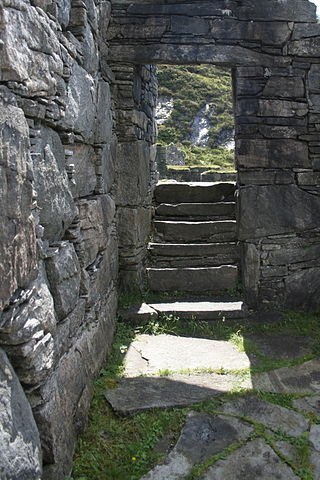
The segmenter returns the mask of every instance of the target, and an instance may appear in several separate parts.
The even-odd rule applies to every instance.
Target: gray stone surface
[[[46,141],[42,141],[37,146],[37,151],[32,157],[34,180],[34,185],[37,192],[37,201],[39,208],[40,222],[44,229],[44,237],[51,242],[60,240],[63,236],[66,230],[71,224],[76,214],[76,209],[73,200],[66,172],[64,168],[64,158],[62,145],[57,133],[52,130],[47,129],[43,131]]]
[[[79,243],[76,244],[76,249],[81,266],[87,267],[94,262],[99,252],[103,251],[106,247],[108,236],[110,235],[115,213],[115,204],[110,195],[101,195],[99,196],[79,200],[78,204],[80,221],[80,227],[81,231],[80,236]]]
[[[71,470],[75,441],[87,422],[87,412],[90,404],[92,393],[92,378],[96,378],[100,369],[105,361],[106,353],[110,351],[110,346],[114,325],[114,321],[117,304],[117,297],[114,290],[105,301],[100,304],[101,315],[98,322],[92,322],[90,327],[77,332],[73,339],[72,346],[60,360],[53,374],[37,389],[29,392],[29,399],[33,407],[35,417],[40,433],[45,464],[44,477],[50,480],[55,480],[69,474]],[[91,320],[89,316],[87,311],[87,322]]]
[[[217,415],[211,415],[202,413],[190,412],[187,417],[186,422],[177,443],[165,460],[164,463],[157,466],[147,474],[143,476],[141,480],[146,480],[181,479],[185,478],[194,465],[202,463],[208,460],[212,456],[223,450],[233,443],[240,441],[246,440],[253,431],[252,426],[242,421],[235,418]]]
[[[180,243],[184,242],[188,243],[205,242],[226,242],[235,241],[236,237],[236,220],[210,221],[193,222],[181,221],[164,221],[154,220],[154,226],[156,230],[156,238],[167,242]]]
[[[2,8],[2,28],[1,37],[3,44],[1,63],[1,81],[11,81],[24,83],[30,96],[45,95],[54,95],[56,90],[56,75],[62,74],[63,64],[60,54],[60,45],[56,33],[54,25],[48,21],[42,13],[30,5],[24,5],[24,8]]]
[[[306,412],[312,412],[316,414],[318,416],[320,416],[320,395],[318,394],[319,395],[305,397],[293,400],[293,406],[299,410]]]
[[[39,433],[30,406],[17,377],[4,351],[0,349],[1,368],[0,369],[0,387],[1,391],[0,404],[0,441],[1,445],[0,454],[0,475],[3,480],[40,480],[42,473],[42,468],[41,447]]]
[[[0,91],[0,190],[1,211],[0,277],[7,280],[0,282],[0,309],[8,304],[10,298],[18,288],[25,288],[37,275],[36,239],[34,222],[31,216],[32,200],[32,188],[30,180],[30,171],[27,154],[28,144],[28,126],[21,109],[16,106],[15,97],[2,87]]]
[[[320,391],[320,360],[316,358],[297,366],[285,367],[258,375],[254,375],[251,380],[253,387],[258,390],[262,390],[277,393],[302,393],[300,394],[316,393]]]
[[[308,429],[308,422],[306,418],[300,414],[296,413],[278,405],[272,404],[255,397],[246,396],[246,397],[237,399],[223,405],[221,411],[232,414],[239,415],[250,418],[267,426],[273,430],[281,430],[291,436],[299,436]]]
[[[244,478],[248,480],[255,480],[258,478],[262,480],[278,479],[279,480],[298,480],[298,476],[294,474],[293,470],[280,459],[275,453],[272,448],[261,439],[255,439],[248,443],[229,455],[225,460],[219,460],[214,466],[210,467],[206,473],[199,478],[202,480],[224,480],[228,478],[236,480],[240,480]]]
[[[52,253],[46,260],[46,270],[55,305],[55,309],[59,320],[61,320],[67,316],[74,308],[78,300],[80,288],[80,265],[73,244],[66,242],[62,242]]]
[[[320,435],[320,425],[312,425],[310,430],[309,439],[312,448],[310,461],[313,468],[313,471],[315,475],[315,478],[318,478],[320,474],[320,439],[319,441]]]
[[[191,183],[175,183],[165,182],[167,183],[158,184],[155,194],[155,198],[158,203],[171,203],[175,204],[183,202],[188,203],[209,203],[227,201],[232,201],[234,196],[235,186],[233,182],[217,183],[211,183],[205,182],[199,183],[195,182]],[[173,184],[175,188],[171,188]]]
[[[206,301],[176,301],[156,303],[151,303],[150,306],[159,313],[163,315],[174,315],[182,319],[196,319],[207,320],[227,318],[242,318],[249,314],[248,313],[242,301],[237,301],[216,302],[210,300]]]
[[[41,335],[49,333],[54,334],[56,327],[56,315],[54,309],[53,299],[48,287],[48,283],[43,262],[40,265],[38,278],[31,284],[29,290],[22,292],[20,298],[18,297],[15,303],[2,314],[0,321],[0,340],[1,344],[10,345],[21,345],[29,340],[36,334]]]
[[[68,85],[66,111],[62,124],[66,129],[70,129],[80,134],[85,141],[93,140],[92,139],[94,133],[96,109],[95,104],[96,87],[93,78],[81,67],[75,63],[72,69],[71,76]]]
[[[88,196],[93,194],[97,183],[95,172],[95,152],[92,146],[81,144],[76,145],[68,145],[67,152],[73,155],[68,155],[66,161],[66,166],[73,167],[73,172],[71,182],[69,183],[72,194],[76,198]]]
[[[196,293],[197,292],[218,292],[235,286],[238,276],[238,270],[236,266],[230,265],[224,265],[219,267],[212,267],[206,268],[202,267],[196,268],[165,268],[161,269],[153,268],[147,268],[147,274],[149,289],[156,291],[183,291]]]
[[[125,378],[119,380],[117,388],[106,391],[105,396],[107,400],[118,414],[123,415],[130,415],[153,408],[161,408],[185,406],[201,401],[209,399],[213,397],[229,391],[238,383],[238,378],[233,375],[204,374],[194,375],[177,375],[179,374],[162,377],[155,376],[149,377]]]
[[[301,232],[307,229],[318,228],[317,213],[320,205],[320,198],[313,194],[303,190],[293,185],[284,185],[282,186],[252,186],[241,188],[240,193],[240,211],[241,219],[239,235],[240,239],[252,238],[256,238],[284,233]],[[256,223],[251,222],[254,215],[256,219]]]
[[[239,261],[240,257],[239,249],[235,242],[225,242],[221,243],[195,243],[189,244],[155,243],[149,243],[148,248],[150,260],[154,266],[168,267],[195,266],[214,266],[235,264]]]
[[[234,218],[235,212],[235,202],[218,202],[213,204],[207,203],[185,203],[171,204],[163,203],[159,205],[156,209],[156,215],[162,217],[160,216],[173,217],[182,217],[186,216],[194,218],[195,217],[207,217],[212,218],[216,216],[224,216],[224,218],[231,217],[229,218]]]
[[[155,336],[147,335],[139,335],[131,344],[125,358],[125,375],[130,377],[137,376],[141,374],[159,374],[159,372],[167,370],[177,372],[185,370],[204,369],[209,368],[215,370],[238,370],[245,369],[250,367],[250,362],[248,357],[245,352],[239,352],[234,345],[229,342],[197,338],[190,338],[163,334]],[[133,362],[137,351],[145,362],[143,370],[139,361],[137,368]]]
[[[320,305],[320,299],[318,294],[320,286],[320,267],[315,267],[293,273],[288,276],[285,280],[287,300],[286,302],[289,307],[295,309],[308,310],[312,310],[316,311]]]

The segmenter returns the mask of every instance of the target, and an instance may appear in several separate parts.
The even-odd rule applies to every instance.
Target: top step
[[[188,183],[172,182],[167,182],[165,183],[161,183],[156,186],[154,195],[157,203],[210,203],[226,201],[234,201],[235,186],[235,182],[192,182]]]

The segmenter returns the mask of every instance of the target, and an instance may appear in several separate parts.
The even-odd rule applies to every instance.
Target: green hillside
[[[234,127],[231,72],[227,69],[210,65],[185,65],[179,66],[165,65],[158,67],[159,96],[165,96],[174,98],[173,112],[163,125],[159,125],[159,142],[165,145],[172,143],[178,144],[187,154],[187,163],[194,165],[212,165],[233,166],[234,152],[219,146],[219,139],[223,133],[232,131]],[[209,104],[208,116],[210,123],[208,143],[207,147],[192,146],[190,139],[194,119],[202,108]]]

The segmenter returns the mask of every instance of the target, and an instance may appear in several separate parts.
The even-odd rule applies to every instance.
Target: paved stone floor
[[[233,344],[226,341],[181,337],[173,335],[139,335],[131,345],[126,355],[125,377],[120,380],[117,388],[109,390],[104,394],[116,412],[122,415],[128,415],[154,408],[165,408],[189,405],[190,410],[177,443],[166,450],[164,460],[140,480],[173,480],[193,478],[201,480],[229,480],[320,479],[320,358],[310,358],[312,338],[274,334],[265,336],[253,335],[247,338],[249,348],[239,349]],[[220,403],[216,411],[208,413],[192,410],[192,403],[211,399],[225,392],[242,392]],[[259,367],[262,358],[288,360],[290,365],[261,373],[251,374],[252,366]],[[280,405],[272,402],[272,394],[293,394],[291,404]],[[305,472],[301,462],[302,455],[309,455],[308,460],[313,476]],[[262,398],[257,391],[270,393]]]

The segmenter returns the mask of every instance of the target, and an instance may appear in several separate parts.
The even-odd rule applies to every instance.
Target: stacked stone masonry
[[[154,108],[156,100],[156,63],[210,63],[226,65],[233,69],[236,129],[236,157],[239,187],[238,210],[238,232],[242,253],[242,275],[248,304],[270,307],[318,308],[320,283],[320,57],[320,25],[316,23],[315,6],[306,0],[249,0],[183,1],[31,0],[0,0],[0,196],[1,206],[0,281],[1,412],[0,443],[6,449],[1,451],[0,477],[59,480],[69,474],[76,437],[85,425],[93,381],[105,359],[113,336],[119,282],[126,288],[141,288],[151,219],[153,187],[156,181]]]
[[[110,1],[76,0],[6,0],[0,3],[0,196],[1,205],[0,280],[0,297],[1,413],[0,442],[1,446],[0,479],[63,479],[70,473],[76,438],[85,425],[94,380],[104,362],[112,340],[116,315],[119,277],[119,261],[129,279],[140,286],[150,222],[155,134],[153,115],[156,92],[154,67],[123,65],[114,68],[107,62],[108,46],[104,36],[110,22],[111,6]]]
[[[186,2],[179,1],[159,2],[148,0],[131,2],[114,0],[112,21],[106,37],[110,40],[110,57],[134,63],[171,63],[175,64],[208,63],[230,67],[233,73],[236,138],[236,163],[238,174],[238,237],[242,252],[242,276],[246,299],[251,306],[267,307],[278,306],[293,308],[317,309],[319,305],[320,271],[320,226],[319,219],[320,197],[320,64],[319,52],[320,26],[316,19],[315,5],[306,0],[285,1],[269,0],[264,2],[227,0]]]

